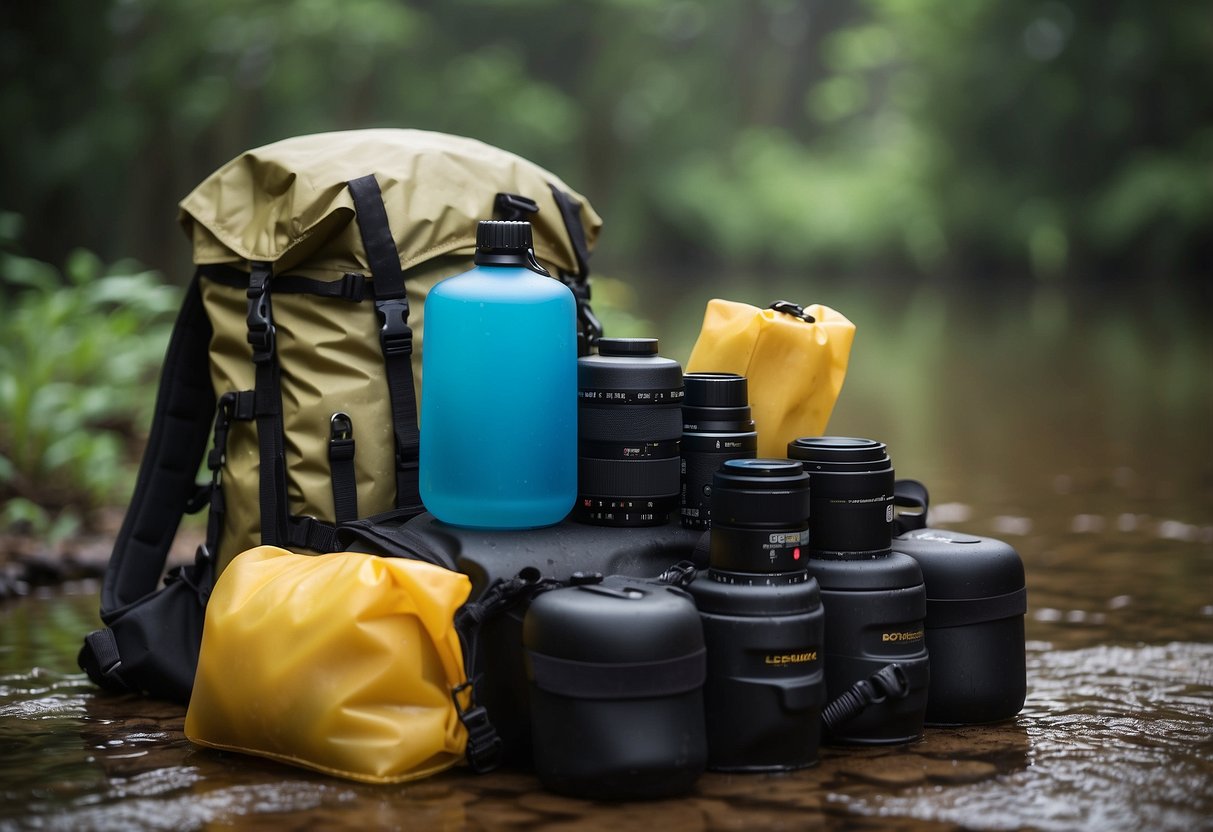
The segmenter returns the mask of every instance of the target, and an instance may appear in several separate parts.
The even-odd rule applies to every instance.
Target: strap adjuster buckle
[[[381,323],[380,338],[384,356],[412,355],[412,330],[407,323],[409,308],[407,297],[401,297],[376,302],[376,309]]]

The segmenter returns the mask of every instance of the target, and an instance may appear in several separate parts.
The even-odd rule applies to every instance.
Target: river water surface
[[[787,775],[704,775],[694,794],[680,800],[602,805],[545,794],[529,772],[499,772],[480,777],[458,770],[404,786],[366,786],[237,755],[192,748],[182,735],[183,707],[99,694],[74,667],[81,636],[96,624],[96,585],[78,584],[0,604],[0,829],[538,829],[651,827],[655,829],[1213,829],[1213,340],[1200,313],[1209,300],[1159,297],[1148,303],[1076,302],[1043,292],[1014,303],[948,300],[926,291],[887,302],[800,297],[788,286],[757,290],[752,302],[784,296],[805,302],[824,300],[852,317],[858,328],[848,379],[830,431],[887,441],[899,474],[925,481],[933,496],[930,524],[1004,539],[1024,557],[1028,587],[1028,700],[1020,716],[1001,725],[928,730],[922,742],[893,749],[823,750],[821,766]],[[700,312],[667,320],[671,356],[685,360]]]

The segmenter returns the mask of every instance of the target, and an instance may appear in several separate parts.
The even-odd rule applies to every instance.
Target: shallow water
[[[859,328],[848,383],[831,425],[834,432],[874,436],[888,442],[900,475],[921,478],[933,491],[932,524],[998,537],[1012,544],[1025,560],[1029,592],[1027,705],[1016,720],[993,726],[929,730],[919,744],[893,749],[823,750],[821,766],[787,775],[704,775],[693,795],[681,800],[615,805],[589,803],[545,794],[527,772],[499,772],[481,777],[455,770],[415,784],[382,788],[350,783],[252,758],[195,749],[182,737],[183,708],[98,693],[74,667],[80,637],[95,623],[96,587],[85,583],[0,605],[0,829],[411,828],[617,829],[640,824],[671,830],[782,828],[895,829],[1213,829],[1213,341],[1206,329],[1155,309],[1066,311],[1034,299],[1025,318],[1009,321],[975,303],[939,311],[922,295],[893,310],[855,306]]]

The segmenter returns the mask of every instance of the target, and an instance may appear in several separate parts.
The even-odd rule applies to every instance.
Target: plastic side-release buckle
[[[251,287],[248,291],[247,340],[252,348],[254,363],[261,363],[270,359],[274,354],[276,329],[272,322],[269,295],[265,285],[258,287]]]
[[[465,710],[460,701],[461,694],[472,689],[472,682],[465,682],[452,689],[452,700],[460,719],[467,731],[468,736],[465,753],[469,766],[478,774],[486,773],[496,768],[500,762],[503,742],[490,721],[486,709],[482,706],[473,706]]]
[[[408,326],[409,304],[406,296],[376,302],[376,308],[381,323],[380,338],[383,352],[385,356],[408,355],[412,353],[412,329]]]

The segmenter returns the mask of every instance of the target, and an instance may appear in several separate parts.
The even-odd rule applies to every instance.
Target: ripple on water
[[[1208,829],[1213,809],[1213,645],[1174,643],[1160,646],[1126,647],[1104,646],[1072,651],[1029,650],[1029,699],[1017,722],[1026,729],[1031,749],[1027,767],[990,781],[946,790],[920,788],[894,795],[853,801],[853,808],[866,813],[901,815],[960,823],[975,828],[1106,829]]]

